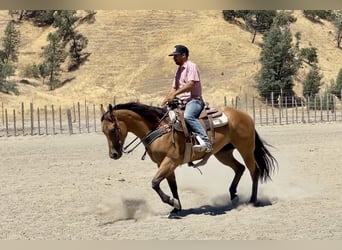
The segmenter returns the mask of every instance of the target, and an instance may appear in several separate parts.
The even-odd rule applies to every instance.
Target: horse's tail
[[[278,168],[278,163],[276,159],[274,157],[269,151],[266,147],[265,145],[271,146],[261,139],[256,130],[255,133],[255,146],[254,155],[256,162],[256,164],[260,172],[259,177],[262,182],[266,182],[269,179],[271,179],[271,176],[274,171],[277,166]]]

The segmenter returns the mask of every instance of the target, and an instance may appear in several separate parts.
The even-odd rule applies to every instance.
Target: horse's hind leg
[[[167,178],[168,184],[172,193],[174,199],[174,203],[179,203],[173,206],[176,207],[170,212],[172,213],[176,213],[180,211],[181,211],[181,205],[178,193],[177,183],[176,182],[176,178],[174,172],[172,172]]]
[[[237,187],[243,173],[245,169],[245,166],[243,165],[234,158],[233,153],[234,147],[231,144],[227,145],[217,153],[216,152],[215,156],[219,161],[225,165],[229,166],[234,170],[235,174],[232,182],[229,189],[231,199],[234,203],[238,201],[237,191]]]
[[[259,170],[256,165],[254,156],[253,152],[247,153],[240,152],[241,155],[246,165],[249,170],[251,176],[252,182],[252,194],[250,199],[250,203],[256,204],[257,200],[258,185],[259,177]]]

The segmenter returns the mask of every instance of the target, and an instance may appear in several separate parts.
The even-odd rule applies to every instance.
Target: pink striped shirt
[[[190,81],[194,81],[194,85],[191,91],[182,93],[177,96],[178,97],[183,101],[187,102],[188,101],[194,98],[200,98],[202,95],[202,90],[199,70],[196,64],[188,60],[181,66],[179,66],[177,71],[176,72],[173,82],[172,87],[176,89],[176,90],[183,87],[186,83]]]

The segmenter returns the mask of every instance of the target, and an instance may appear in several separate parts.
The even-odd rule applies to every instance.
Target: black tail
[[[262,182],[266,182],[269,178],[270,180],[272,175],[276,167],[278,167],[278,163],[277,161],[272,155],[266,147],[265,145],[272,146],[261,140],[261,139],[256,131],[255,132],[255,146],[254,155],[256,162],[257,167],[258,167],[260,172],[259,177]]]

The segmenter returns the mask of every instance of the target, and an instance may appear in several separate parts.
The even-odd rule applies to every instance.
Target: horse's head
[[[125,123],[119,120],[115,111],[112,105],[110,104],[107,111],[104,110],[103,105],[101,105],[102,118],[101,119],[102,126],[102,130],[105,135],[107,139],[109,150],[109,157],[116,160],[120,158],[122,155],[124,142],[126,138],[128,132]]]

